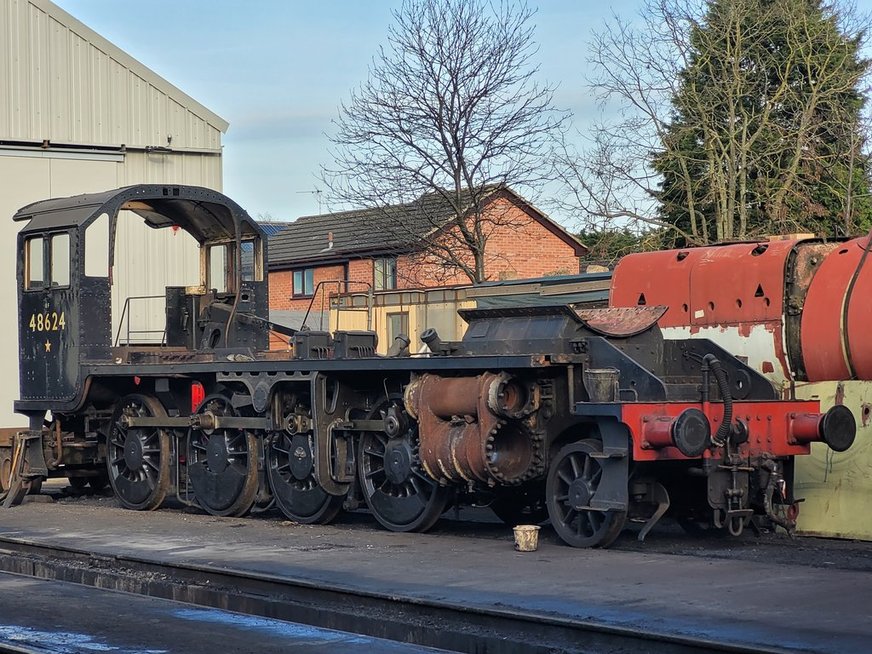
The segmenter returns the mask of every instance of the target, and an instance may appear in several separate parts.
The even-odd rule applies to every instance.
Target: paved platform
[[[31,503],[0,513],[0,535],[71,547],[99,554],[132,556],[154,561],[214,565],[230,570],[268,574],[416,598],[503,609],[517,608],[549,615],[591,620],[610,626],[653,629],[668,635],[700,636],[750,647],[770,646],[798,652],[868,653],[872,648],[872,546],[864,543],[847,559],[843,543],[818,541],[811,545],[782,538],[704,541],[687,537],[663,538],[654,533],[641,545],[626,537],[610,550],[577,550],[561,545],[547,529],[536,553],[515,553],[509,528],[495,525],[472,526],[444,521],[432,534],[398,534],[382,531],[368,515],[347,515],[333,526],[306,526],[287,522],[275,514],[232,520],[177,510],[144,513],[121,510],[110,497],[102,500]],[[789,555],[794,548],[806,554],[802,558]]]

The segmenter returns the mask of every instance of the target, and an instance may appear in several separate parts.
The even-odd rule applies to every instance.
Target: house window
[[[388,343],[392,344],[395,338],[401,334],[409,336],[409,312],[398,312],[396,313],[387,313],[387,328]]]
[[[314,268],[308,268],[293,271],[293,296],[298,297],[310,296],[314,295]]]
[[[374,260],[374,290],[392,290],[397,288],[397,259],[394,257],[387,257]]]

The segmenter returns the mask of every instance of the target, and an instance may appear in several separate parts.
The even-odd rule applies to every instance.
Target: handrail
[[[162,334],[160,342],[161,346],[165,345],[166,327],[162,330],[132,330],[130,327],[130,319],[128,313],[131,301],[136,300],[162,299],[166,296],[160,295],[152,295],[148,296],[131,296],[126,298],[124,303],[121,317],[118,326],[114,343],[115,348],[119,345],[121,331],[126,316],[127,318],[126,345],[130,345],[130,338],[131,334],[137,334],[158,333]]]
[[[367,330],[371,330],[372,314],[373,287],[371,283],[358,280],[321,280],[316,286],[301,324],[301,329],[306,327],[305,326],[315,301],[319,297],[318,292],[323,286],[336,284],[337,288],[337,295],[342,294],[341,285],[345,285],[345,293],[349,293],[349,284],[355,284],[362,285],[367,291],[368,298],[367,309]],[[322,293],[321,298],[321,306],[319,322],[319,329],[323,331],[324,301],[327,293]]]

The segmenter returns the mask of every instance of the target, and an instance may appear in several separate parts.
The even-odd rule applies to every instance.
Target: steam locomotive
[[[630,520],[641,523],[641,539],[667,511],[686,524],[707,524],[737,534],[758,518],[792,530],[796,504],[792,489],[793,459],[819,440],[838,452],[851,447],[857,429],[851,412],[838,405],[821,414],[818,401],[784,400],[768,378],[708,339],[664,338],[658,323],[666,308],[644,303],[622,308],[580,309],[565,306],[463,310],[468,327],[461,341],[445,341],[431,328],[419,335],[427,353],[411,352],[409,337],[398,337],[385,357],[377,354],[375,332],[292,330],[268,320],[267,242],[259,226],[234,201],[210,189],[170,185],[138,185],[102,193],[41,201],[18,210],[18,288],[21,396],[14,408],[30,422],[6,447],[5,505],[12,505],[47,476],[67,476],[73,486],[111,486],[121,506],[137,510],[157,509],[169,496],[218,516],[242,516],[257,507],[275,506],[296,523],[328,523],[341,511],[366,507],[381,525],[396,532],[430,529],[450,505],[487,505],[508,524],[550,521],[562,541],[576,547],[608,547]],[[141,220],[151,227],[183,229],[199,243],[200,284],[165,288],[166,324],[159,344],[113,343],[109,307],[118,220]],[[289,352],[269,350],[269,332],[280,332],[293,344]]]

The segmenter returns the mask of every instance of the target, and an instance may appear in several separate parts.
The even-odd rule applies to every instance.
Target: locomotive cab
[[[48,400],[74,404],[82,398],[86,364],[129,363],[145,356],[163,358],[184,351],[211,355],[217,350],[251,352],[267,348],[268,290],[264,272],[265,240],[257,224],[235,203],[219,193],[207,189],[179,186],[139,185],[106,192],[37,202],[20,209],[13,220],[28,222],[18,234],[18,279],[21,400],[15,410],[26,410],[31,402],[42,405]],[[120,220],[135,220],[139,216],[149,228],[183,230],[199,244],[199,285],[165,288],[165,322],[148,341],[137,342],[129,328],[123,343],[121,325],[113,336],[111,306],[116,237]],[[131,299],[127,298],[120,318],[123,322]]]

